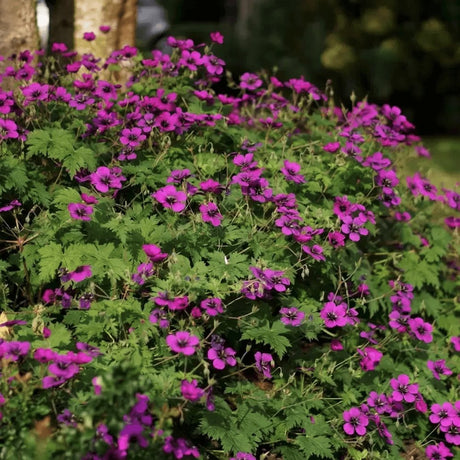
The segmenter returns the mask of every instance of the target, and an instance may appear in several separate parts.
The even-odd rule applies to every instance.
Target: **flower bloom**
[[[219,298],[209,298],[201,301],[200,306],[209,316],[215,316],[219,314],[219,313],[223,313],[222,300]]]
[[[133,274],[132,276],[132,280],[139,285],[143,285],[144,284],[146,279],[150,277],[154,274],[153,264],[150,262],[148,263],[144,263],[140,264],[137,268],[137,273]]]
[[[364,236],[369,233],[367,229],[361,226],[365,223],[360,216],[355,218],[348,215],[341,218],[343,222],[341,229],[342,233],[347,234],[351,240],[356,242],[360,240],[360,235]]]
[[[344,349],[344,348],[341,342],[337,339],[332,339],[331,342],[330,347],[332,351],[340,351]]]
[[[243,89],[254,90],[262,86],[263,82],[259,77],[258,75],[246,72],[247,73],[242,74],[240,78],[240,87]]]
[[[162,253],[160,248],[157,246],[153,244],[147,244],[142,246],[142,248],[144,252],[152,263],[158,262],[162,261],[168,257],[168,253]]]
[[[331,328],[338,326],[338,327],[342,327],[346,325],[348,321],[347,321],[345,305],[341,303],[337,305],[331,301],[325,303],[320,315],[324,322],[326,327]]]
[[[96,36],[94,32],[85,32],[83,35],[83,39],[87,41],[91,41],[95,40]]]
[[[400,374],[397,379],[391,379],[390,384],[393,389],[392,396],[393,400],[397,402],[402,402],[404,401],[410,403],[414,402],[418,393],[418,384],[411,384],[408,376],[404,374]]]
[[[428,369],[432,371],[433,377],[438,380],[440,380],[440,375],[452,375],[452,370],[448,368],[445,364],[445,360],[432,361],[428,360],[430,361],[427,361],[427,365]]]
[[[454,347],[454,350],[458,352],[460,352],[460,336],[455,336],[451,337],[451,340],[450,340]]]
[[[195,458],[199,458],[200,454],[198,450],[195,446],[191,446],[189,442],[183,438],[174,438],[171,436],[167,436],[162,450],[166,453],[172,453],[176,459],[181,459],[187,456],[192,456]]]
[[[420,317],[416,317],[408,320],[408,324],[412,333],[414,334],[417,339],[422,341],[426,343],[430,343],[433,339],[431,333],[434,327],[430,323],[426,322]]]
[[[92,276],[92,272],[91,267],[90,265],[83,265],[85,266],[80,266],[76,268],[73,272],[69,272],[67,275],[69,279],[75,282],[79,282],[83,280]]]
[[[135,147],[141,144],[146,138],[146,136],[140,128],[136,127],[130,129],[126,128],[122,130],[120,138],[120,143],[131,147]]]
[[[307,254],[311,256],[314,260],[319,261],[325,261],[326,259],[324,255],[323,254],[323,248],[319,245],[314,245],[311,247],[304,245],[303,247],[302,245],[302,250]]]
[[[78,203],[69,203],[68,206],[68,210],[72,219],[79,220],[90,221],[91,219],[90,215],[94,212],[93,207]]]
[[[179,331],[174,334],[171,334],[166,337],[166,341],[167,345],[171,348],[171,350],[177,353],[181,353],[187,356],[194,354],[199,343],[199,338],[193,335],[186,331]]]
[[[207,354],[207,358],[212,361],[213,366],[215,369],[222,370],[224,369],[226,364],[230,366],[236,366],[236,358],[235,360],[236,351],[230,347],[216,346],[218,347],[213,347],[208,350]]]
[[[369,393],[369,397],[367,400],[367,404],[371,407],[375,409],[375,411],[379,414],[385,414],[383,413],[388,412],[391,410],[389,404],[388,399],[385,394],[378,394],[377,392],[373,391]]]
[[[3,359],[13,361],[18,361],[22,357],[28,354],[30,347],[30,343],[26,341],[25,342],[15,341],[9,342],[5,341],[0,344],[0,359]]]
[[[429,417],[430,422],[435,424],[439,424],[443,426],[449,426],[453,423],[454,419],[459,417],[453,405],[449,402],[445,402],[442,404],[434,404],[430,407],[431,411],[431,415]]]
[[[343,418],[345,422],[343,428],[346,434],[350,435],[354,435],[355,433],[360,436],[364,436],[366,433],[366,427],[369,423],[369,419],[358,407],[353,407],[349,410],[343,412]]]
[[[249,453],[243,452],[237,452],[236,457],[233,457],[229,459],[231,460],[257,460],[255,456]]]
[[[220,226],[223,217],[215,203],[211,202],[207,204],[201,204],[199,208],[202,216],[203,221],[211,223],[214,227]]]
[[[181,392],[183,397],[188,400],[192,402],[198,401],[205,394],[204,390],[198,387],[197,381],[198,380],[194,379],[190,382],[186,380],[182,380],[181,385]]]
[[[296,327],[301,325],[305,317],[305,313],[301,311],[294,307],[284,307],[280,309],[281,316],[282,314],[281,320],[284,324]]]
[[[303,175],[299,174],[299,172],[301,168],[300,164],[286,160],[284,160],[284,167],[280,169],[287,181],[292,181],[292,182],[300,184],[301,183],[305,183],[305,178]]]
[[[121,182],[127,179],[121,175],[121,169],[115,167],[110,169],[110,168],[103,166],[97,168],[95,172],[91,173],[90,178],[91,184],[95,187],[98,192],[104,193],[108,192],[110,188],[117,189],[123,188]]]
[[[2,207],[0,207],[0,212],[6,212],[11,210],[22,205],[18,200],[12,200],[9,204]]]
[[[185,209],[186,196],[185,192],[179,191],[172,185],[167,185],[151,195],[155,199],[166,208],[172,209],[175,212],[180,212]]]
[[[270,367],[274,367],[273,359],[271,354],[267,353],[256,352],[255,355],[255,364],[257,369],[267,378],[272,378],[271,372],[270,371]]]
[[[224,37],[220,32],[216,31],[210,33],[210,37],[213,42],[219,44],[223,44],[224,40]]]
[[[447,460],[449,456],[450,457],[454,457],[452,453],[446,445],[442,442],[438,443],[440,444],[432,445],[428,445],[426,448],[425,453],[428,459],[429,460]]]
[[[358,352],[363,358],[360,363],[361,368],[365,371],[370,371],[375,370],[375,368],[379,363],[384,354],[374,348],[370,347],[365,347],[364,351],[360,349],[357,350]]]

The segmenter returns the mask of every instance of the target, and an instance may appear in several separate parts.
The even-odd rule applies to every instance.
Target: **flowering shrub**
[[[113,52],[105,61],[53,47],[54,55],[33,65],[34,54],[26,51],[12,58],[2,78],[6,89],[0,92],[1,339],[0,456],[28,458],[202,458],[219,459],[398,458],[401,453],[425,452],[430,460],[457,456],[460,439],[459,363],[460,325],[456,292],[457,256],[460,195],[453,190],[439,190],[419,173],[406,179],[400,174],[403,158],[428,153],[399,108],[359,102],[348,111],[335,107],[328,87],[325,94],[302,78],[281,82],[275,77],[245,73],[238,82],[230,82],[231,96],[212,89],[224,74],[224,62],[207,46],[170,38],[171,56],[155,51],[145,59],[129,46]],[[132,73],[126,84],[117,82],[117,73],[123,67]],[[222,43],[222,35],[215,33],[214,43]]]

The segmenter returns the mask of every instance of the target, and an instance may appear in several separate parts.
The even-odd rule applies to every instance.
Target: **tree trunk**
[[[32,51],[39,49],[39,39],[36,15],[36,0],[0,0],[0,55],[7,57],[14,53],[27,49]]]
[[[64,43],[68,48],[70,50],[74,48],[74,0],[47,0],[46,2],[49,9],[50,18],[49,27],[48,49],[51,49],[52,43]]]
[[[74,0],[75,15],[74,18],[74,47],[80,53],[90,52],[99,57],[107,57],[114,49],[120,49],[126,45],[134,46],[135,42],[137,7],[137,0]],[[92,41],[87,41],[83,39],[84,32],[94,32],[96,35],[96,40]],[[99,31],[100,25],[110,26],[110,31],[105,34]]]

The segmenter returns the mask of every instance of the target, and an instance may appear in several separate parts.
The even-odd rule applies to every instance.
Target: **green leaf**
[[[290,341],[281,333],[287,332],[286,327],[281,322],[277,321],[270,325],[267,320],[262,326],[252,326],[246,329],[242,335],[241,339],[246,339],[253,340],[257,343],[263,343],[268,346],[281,358],[291,345]]]
[[[62,249],[60,245],[56,243],[51,243],[46,246],[39,249],[40,260],[39,265],[39,277],[42,282],[49,282],[55,277],[57,269],[59,268],[63,260],[63,254]]]
[[[299,446],[305,456],[305,460],[307,460],[313,456],[322,458],[326,458],[333,459],[335,458],[331,449],[331,443],[329,439],[325,436],[310,436],[298,436],[295,440],[295,444]]]

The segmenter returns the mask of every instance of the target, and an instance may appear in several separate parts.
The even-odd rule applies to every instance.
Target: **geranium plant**
[[[300,77],[281,82],[274,76],[247,73],[229,82],[230,94],[218,93],[214,85],[224,77],[224,63],[211,50],[223,37],[215,33],[212,47],[170,37],[171,55],[156,50],[144,58],[131,46],[115,51],[105,60],[68,52],[58,45],[47,59],[28,51],[12,57],[2,78],[6,89],[0,90],[0,298],[1,306],[0,457],[5,458],[122,458],[297,459],[318,458],[379,459],[420,452],[432,460],[457,456],[460,439],[459,362],[460,326],[456,287],[460,195],[455,190],[438,190],[420,172],[406,179],[401,173],[405,157],[428,156],[412,125],[397,108],[357,101],[349,110],[335,106],[329,86],[324,92]]]

